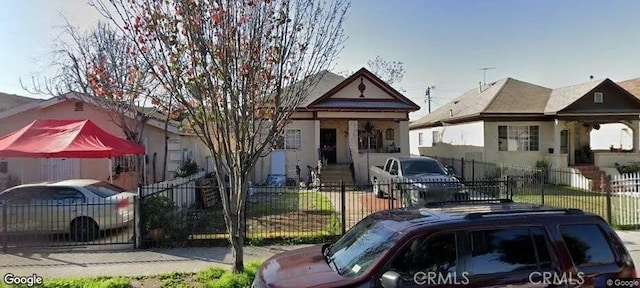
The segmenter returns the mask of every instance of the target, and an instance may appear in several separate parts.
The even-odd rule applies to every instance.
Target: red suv
[[[607,287],[607,281],[619,278],[637,277],[632,258],[613,229],[599,216],[577,210],[502,201],[493,203],[461,203],[432,205],[428,208],[405,208],[382,211],[369,215],[353,227],[335,243],[310,247],[283,253],[268,259],[257,272],[252,287],[427,287],[450,287],[463,285],[469,287],[489,287],[513,285],[519,287]]]

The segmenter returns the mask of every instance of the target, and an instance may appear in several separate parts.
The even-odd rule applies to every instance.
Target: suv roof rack
[[[584,215],[584,212],[582,210],[573,208],[542,208],[534,209],[508,210],[500,211],[479,212],[475,212],[467,214],[463,219],[478,219],[482,218],[486,216],[514,215],[533,214],[542,214],[561,213],[571,215]]]
[[[515,202],[511,199],[471,199],[467,200],[458,200],[446,201],[432,202],[428,202],[423,206],[426,208],[431,208],[443,206],[447,205],[464,204],[496,204],[513,203]]]

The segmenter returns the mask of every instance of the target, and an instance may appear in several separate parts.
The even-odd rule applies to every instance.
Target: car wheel
[[[374,179],[373,184],[373,193],[375,194],[376,198],[383,198],[384,195],[379,186],[378,181],[377,179]]]
[[[82,218],[77,218],[72,221],[71,226],[71,235],[73,240],[79,242],[88,242],[94,240],[98,236],[99,228],[97,224],[93,219],[86,217],[80,217]]]

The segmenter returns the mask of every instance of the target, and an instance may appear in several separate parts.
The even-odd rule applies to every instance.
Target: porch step
[[[339,186],[340,182],[343,182],[346,187],[350,188],[354,186],[351,171],[348,164],[330,164],[323,168],[320,175],[320,180],[323,186],[323,190],[333,190],[340,189]]]
[[[578,169],[585,178],[592,180],[590,190],[592,191],[599,192],[603,191],[603,187],[607,187],[609,183],[606,177],[606,173],[598,168],[600,167],[592,165],[582,165],[572,167]]]

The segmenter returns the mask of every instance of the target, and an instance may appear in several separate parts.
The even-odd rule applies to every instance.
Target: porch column
[[[348,140],[348,145],[352,155],[351,154],[352,159],[358,152],[358,121],[356,120],[350,120],[348,123],[348,131],[349,135]]]
[[[640,149],[640,120],[633,120],[632,123],[631,127],[632,139],[632,151],[633,153],[637,153]]]
[[[399,121],[399,140],[400,140],[397,147],[401,148],[400,149],[400,153],[402,154],[409,155],[410,150],[409,152],[410,147],[409,142],[409,136],[408,121]]]
[[[558,119],[555,119],[554,123],[553,140],[553,149],[554,151],[552,167],[555,169],[559,169],[561,150],[561,126]]]
[[[314,120],[314,131],[315,135],[314,140],[314,146],[315,148],[313,152],[315,156],[313,159],[315,159],[314,163],[311,165],[315,167],[320,159],[319,151],[320,147],[320,132],[321,128],[320,124],[320,120]]]

